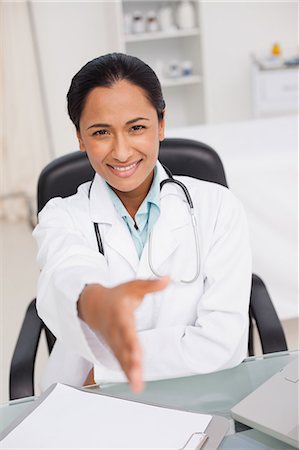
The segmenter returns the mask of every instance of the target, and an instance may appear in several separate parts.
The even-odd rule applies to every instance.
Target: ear
[[[164,109],[162,118],[159,122],[159,140],[160,142],[164,140],[165,136],[165,111]]]
[[[79,144],[80,151],[84,152],[86,151],[85,148],[81,135],[80,130],[77,130],[76,133]]]

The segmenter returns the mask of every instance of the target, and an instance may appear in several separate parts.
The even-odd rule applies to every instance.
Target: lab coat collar
[[[139,260],[133,241],[130,237],[129,231],[115,209],[103,178],[96,174],[90,192],[90,217],[93,222],[101,224],[108,224],[112,225],[105,235],[105,241],[109,246],[113,248],[127,260],[137,273],[139,262],[144,260],[144,252],[147,258],[148,245],[146,244],[140,261]],[[172,182],[163,186],[160,196],[160,215],[154,227],[155,238],[154,242],[164,243],[159,247],[159,251],[155,253],[155,267],[159,267],[165,260],[177,247],[179,242],[174,231],[190,223],[190,218],[185,201],[185,197],[181,189]],[[160,184],[162,180],[169,178],[160,162],[158,160],[157,165],[157,176]],[[116,233],[114,226],[118,227]]]
[[[90,192],[90,216],[92,221],[100,224],[101,223],[112,224],[118,221],[118,214],[114,207],[108,190],[105,184],[105,180],[100,175],[96,174],[93,181]],[[173,183],[164,185],[160,195],[160,199],[161,203],[160,208],[164,208],[168,209],[173,207],[173,202],[164,201],[167,198],[172,198],[176,197],[181,201],[185,202],[185,197],[181,189]],[[177,228],[185,224],[186,214],[182,214],[181,207],[176,211],[173,210],[166,214],[164,214],[164,218],[168,224],[172,229]],[[168,178],[167,174],[161,163],[157,160],[157,176],[159,183]]]
[[[117,217],[117,212],[115,209],[108,190],[105,184],[106,184],[105,180],[101,176],[96,173],[90,190],[90,199],[89,203],[90,215],[92,221],[99,224],[103,223],[112,224],[116,221]]]

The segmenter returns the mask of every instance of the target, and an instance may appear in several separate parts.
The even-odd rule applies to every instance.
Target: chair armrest
[[[252,284],[250,302],[250,316],[255,320],[260,339],[262,348],[264,354],[269,353],[288,350],[286,339],[282,326],[264,283],[257,275],[253,274],[252,279]]]
[[[13,355],[10,368],[10,400],[34,395],[34,369],[36,354],[41,333],[43,326],[43,322],[39,317],[36,310],[36,300],[34,299],[29,305],[26,312]]]

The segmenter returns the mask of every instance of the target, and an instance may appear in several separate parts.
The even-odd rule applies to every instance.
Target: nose
[[[113,158],[119,161],[120,162],[125,162],[129,160],[132,153],[132,150],[130,146],[129,139],[126,139],[126,137],[122,135],[117,135],[114,140],[113,145],[112,154]]]

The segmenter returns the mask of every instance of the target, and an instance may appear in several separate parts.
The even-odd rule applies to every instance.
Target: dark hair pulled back
[[[77,130],[79,130],[79,124],[81,115],[84,108],[87,97],[91,90],[97,87],[110,87],[118,81],[125,80],[143,89],[146,96],[149,101],[156,110],[160,121],[163,117],[163,112],[165,108],[165,104],[159,80],[151,67],[136,57],[120,53],[111,53],[99,57],[92,60],[82,67],[78,73],[73,78],[69,90],[67,94],[68,110],[69,115]]]

